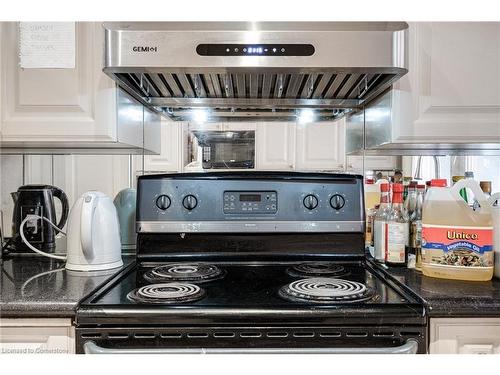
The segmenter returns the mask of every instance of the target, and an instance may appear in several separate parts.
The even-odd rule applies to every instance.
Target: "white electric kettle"
[[[102,192],[96,191],[90,191],[83,194],[76,202],[71,209],[67,224],[67,252],[66,269],[77,271],[93,271],[116,268],[123,265],[121,257],[121,247],[119,227],[117,212],[112,200]]]

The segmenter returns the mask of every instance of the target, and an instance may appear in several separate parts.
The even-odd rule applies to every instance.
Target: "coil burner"
[[[317,303],[321,303],[325,304],[332,303],[352,303],[370,300],[374,295],[374,291],[361,283],[342,279],[332,278],[308,278],[295,281],[281,288],[279,292],[280,296],[288,300],[300,302]]]
[[[308,262],[296,265],[288,269],[287,272],[290,276],[297,277],[338,277],[345,276],[350,273],[343,266],[335,263],[329,262]]]
[[[154,282],[176,281],[195,282],[199,283],[210,281],[224,277],[225,272],[216,266],[211,264],[197,263],[178,263],[174,264],[167,264],[159,266],[145,273],[144,277],[147,281]]]
[[[170,282],[172,283],[167,283],[147,285],[132,291],[127,295],[128,299],[138,303],[161,304],[172,304],[192,302],[199,300],[205,296],[205,291],[197,285],[177,282]]]

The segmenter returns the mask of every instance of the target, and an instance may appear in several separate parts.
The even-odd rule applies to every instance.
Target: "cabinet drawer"
[[[500,354],[500,318],[436,318],[430,320],[430,354]]]
[[[70,354],[75,352],[75,334],[70,320],[34,319],[2,319],[0,322],[0,353],[29,353],[40,354],[44,353],[51,354]]]

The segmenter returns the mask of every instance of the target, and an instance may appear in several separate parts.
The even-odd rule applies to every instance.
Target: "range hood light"
[[[299,112],[298,121],[299,124],[305,124],[310,123],[314,121],[316,116],[315,115],[314,111],[310,109],[304,109]]]
[[[208,110],[204,109],[194,109],[192,112],[192,120],[197,123],[203,123],[207,122],[208,118]]]

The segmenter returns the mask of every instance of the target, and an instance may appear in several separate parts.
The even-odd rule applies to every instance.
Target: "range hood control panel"
[[[312,44],[199,44],[196,49],[197,53],[202,56],[312,56],[316,50]]]

